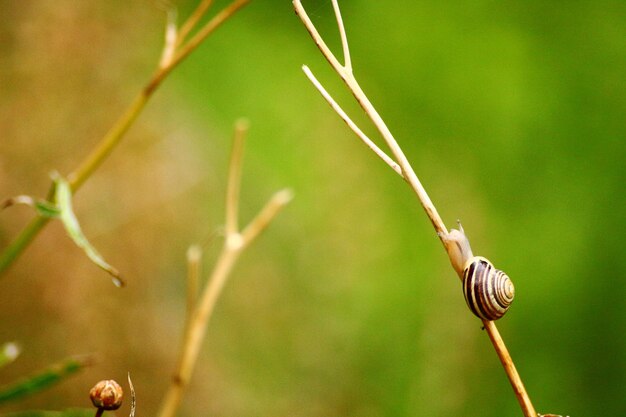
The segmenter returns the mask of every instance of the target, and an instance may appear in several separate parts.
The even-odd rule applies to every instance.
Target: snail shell
[[[467,261],[463,269],[463,290],[468,307],[478,317],[485,320],[496,320],[500,318],[505,314],[513,300],[514,296],[514,286],[507,274],[500,270],[496,269],[490,261],[483,257],[478,256],[474,256]]]

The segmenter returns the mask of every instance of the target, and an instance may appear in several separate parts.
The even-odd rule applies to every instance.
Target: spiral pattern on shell
[[[486,320],[496,320],[500,318],[505,314],[513,300],[514,296],[514,287],[512,282],[506,273],[495,268],[491,262],[485,258],[477,256],[467,261],[463,271],[463,291],[468,306],[473,313],[480,318]]]

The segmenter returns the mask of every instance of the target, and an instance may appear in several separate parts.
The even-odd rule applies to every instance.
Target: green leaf
[[[35,202],[34,207],[38,213],[40,215],[44,217],[51,218],[56,218],[60,216],[60,209],[52,203],[45,200],[39,200]]]
[[[18,357],[20,353],[20,349],[18,345],[13,342],[9,342],[0,347],[0,368],[14,361]]]
[[[93,417],[94,413],[94,410],[90,408],[74,408],[66,410],[58,411],[32,410],[13,412],[1,415],[1,417]]]
[[[90,259],[93,262],[112,276],[114,284],[119,287],[124,286],[124,283],[121,278],[118,270],[104,260],[97,250],[93,247],[84,235],[82,231],[79,223],[73,211],[72,204],[72,192],[69,183],[58,174],[54,174],[53,179],[55,183],[55,200],[60,211],[60,218],[69,236],[85,253]]]
[[[79,358],[74,357],[57,364],[53,365],[47,369],[35,375],[28,377],[9,385],[0,388],[0,404],[26,396],[40,391],[52,385],[73,374],[87,366],[90,362],[87,357]]]

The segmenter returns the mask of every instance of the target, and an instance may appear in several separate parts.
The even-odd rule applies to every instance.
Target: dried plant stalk
[[[165,40],[160,62],[155,72],[127,109],[100,141],[78,166],[78,167],[67,176],[72,192],[77,191],[83,184],[104,161],[118,144],[135,121],[155,91],[171,71],[200,45],[207,37],[251,0],[235,0],[219,12],[197,31],[191,39],[186,40],[187,35],[192,32],[211,5],[211,1],[203,0],[183,25],[183,29],[177,33],[173,18],[175,14],[173,9],[168,10],[168,15]],[[49,218],[38,216],[33,219],[0,255],[0,273],[4,272],[26,248],[48,222]]]
[[[206,334],[207,326],[217,301],[232,269],[241,253],[248,247],[271,222],[279,212],[292,198],[291,190],[283,190],[276,193],[261,210],[257,216],[240,232],[238,226],[239,196],[244,139],[248,128],[247,122],[240,121],[236,124],[229,169],[226,198],[226,221],[224,245],[201,296],[191,308],[188,301],[187,316],[182,348],[176,370],[157,417],[173,417],[180,405],[183,393],[188,384],[197,360],[200,348]],[[188,259],[189,279],[195,281],[198,267],[199,254],[194,254],[200,247],[193,246],[189,253]]]
[[[390,157],[370,140],[346,114],[316,78],[308,67],[303,66],[303,70],[312,83],[329,104],[364,143],[380,158],[408,183],[417,196],[449,256],[452,256],[444,240],[448,234],[448,230],[422,184],[419,180],[407,158],[385,123],[361,88],[353,74],[349,47],[346,34],[337,0],[332,0],[334,10],[340,35],[344,59],[344,65],[339,61],[328,47],[307,14],[299,0],[294,0],[293,4],[296,12],[325,58],[341,78],[375,126],[389,148],[395,160]],[[504,342],[498,331],[494,322],[483,320],[484,327],[487,332],[512,386],[525,417],[537,417],[536,413]]]

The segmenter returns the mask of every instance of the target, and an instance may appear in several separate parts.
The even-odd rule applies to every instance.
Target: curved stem
[[[189,382],[199,355],[200,349],[206,335],[207,326],[219,297],[236,262],[240,255],[259,235],[268,226],[278,213],[291,199],[291,193],[285,189],[274,194],[253,220],[240,232],[238,228],[239,185],[241,176],[241,166],[244,136],[247,129],[247,123],[239,121],[236,125],[228,173],[226,199],[226,234],[224,244],[210,277],[199,299],[191,309],[188,307],[182,346],[175,372],[157,417],[173,417],[181,403],[183,394]],[[198,268],[191,261],[188,268]],[[189,276],[193,276],[194,272],[190,271]]]
[[[190,54],[213,32],[224,22],[251,0],[235,0],[210,20],[194,37],[184,44],[173,43],[171,38],[166,40],[165,49],[173,45],[177,50],[166,54],[172,57],[162,63],[146,85],[135,98],[131,104],[113,126],[74,171],[67,176],[72,192],[77,191],[111,153],[118,144],[135,121],[157,88],[172,70]],[[0,275],[8,268],[28,246],[48,222],[49,219],[37,216],[28,224],[0,255]],[[207,10],[211,3],[205,0],[192,15],[184,26],[187,34]]]
[[[207,11],[213,2],[213,0],[203,0],[196,8],[194,11],[182,26],[179,32],[178,37],[177,44],[181,44],[186,40],[187,36],[193,29]]]
[[[525,416],[530,417],[536,417],[537,413],[535,410],[510,354],[495,324],[495,322],[483,320],[483,324],[503,366],[508,377],[516,397]]]
[[[369,140],[356,125],[349,118],[315,78],[305,65],[303,69],[310,80],[331,106],[357,135],[369,147],[399,175],[405,179],[417,196],[451,260],[453,259],[446,242],[448,231],[443,221],[404,153],[384,121],[361,88],[353,74],[346,36],[337,0],[333,0],[333,6],[336,16],[344,52],[345,65],[341,65],[325,43],[306,13],[299,0],[293,0],[295,10],[321,52],[342,79],[359,104],[374,124],[394,156],[394,162],[387,155]],[[526,417],[538,417],[536,413],[506,346],[498,331],[494,321],[483,321],[484,326],[509,379],[522,409]],[[395,168],[399,164],[400,172]],[[459,278],[463,279],[460,273]]]
[[[69,174],[67,178],[73,192],[77,191],[110,154],[119,143],[125,134],[144,108],[149,98],[156,87],[152,87],[152,81],[136,96],[132,103],[97,145],[73,172]]]
[[[351,72],[352,70],[351,58],[348,41],[339,6],[337,0],[332,0],[332,3],[337,22],[339,32],[341,41],[344,58],[344,65],[345,69]]]
[[[380,115],[371,103],[352,74],[351,73],[343,79],[349,89],[352,91],[358,102],[372,121],[381,134],[401,168],[405,179],[410,185],[416,194],[422,206],[435,229],[436,233],[440,236],[448,232],[446,227],[443,221],[425,189],[421,183],[401,148],[395,139]]]
[[[37,216],[31,220],[28,224],[0,255],[0,275],[19,257],[32,241],[36,235],[40,232],[50,219],[42,216]]]
[[[170,67],[175,67],[180,62],[188,56],[192,51],[196,49],[199,44],[203,42],[205,38],[215,31],[218,27],[239,10],[250,2],[252,0],[235,0],[216,15],[191,38],[185,45],[181,46],[180,50],[174,57]]]
[[[305,74],[327,102],[349,127],[365,144],[367,146],[399,175],[404,179],[404,175],[400,166],[374,143],[351,119],[320,83],[308,67],[305,65],[301,68]]]
[[[233,266],[239,255],[240,251],[231,249],[225,246],[220,255],[216,265],[197,307],[189,318],[189,322],[183,338],[183,347],[181,351],[176,371],[157,417],[173,417],[181,402],[183,393],[189,382],[199,354],[200,348],[204,339],[208,323],[220,293]]]

